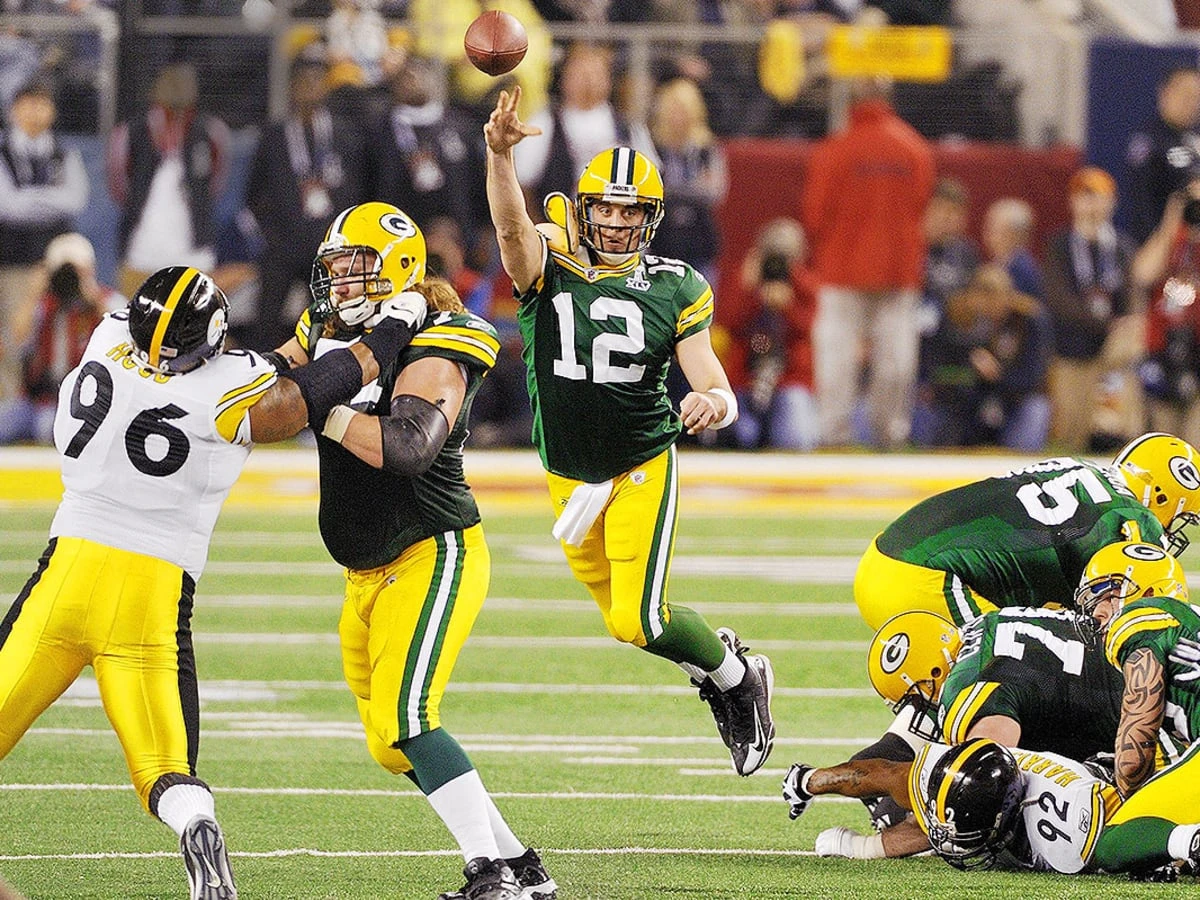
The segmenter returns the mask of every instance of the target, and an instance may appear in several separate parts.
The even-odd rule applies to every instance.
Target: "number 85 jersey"
[[[276,381],[275,369],[258,354],[234,350],[217,355],[196,370],[178,375],[157,374],[140,366],[135,358],[125,310],[107,314],[94,331],[79,365],[67,375],[61,386],[54,428],[55,445],[61,456],[64,496],[50,529],[50,535],[76,537],[172,562],[198,580],[206,560],[210,538],[223,502],[240,473],[251,449],[248,411]]]

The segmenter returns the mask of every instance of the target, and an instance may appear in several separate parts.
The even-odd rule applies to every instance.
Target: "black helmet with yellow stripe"
[[[228,328],[228,300],[210,277],[194,268],[183,266],[171,266],[157,271],[140,286],[129,303],[129,327],[136,349],[136,355],[148,368],[163,374],[181,374],[191,371],[222,350]]]

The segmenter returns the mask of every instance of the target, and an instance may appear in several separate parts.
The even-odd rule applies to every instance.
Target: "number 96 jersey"
[[[64,495],[50,530],[51,536],[71,536],[169,561],[198,579],[207,557],[208,545],[220,508],[252,449],[248,411],[276,381],[275,369],[259,355],[239,350],[218,354],[198,369],[182,375],[159,375],[137,364],[124,310],[107,315],[95,329],[80,363],[62,382],[54,428],[55,444],[61,456]]]

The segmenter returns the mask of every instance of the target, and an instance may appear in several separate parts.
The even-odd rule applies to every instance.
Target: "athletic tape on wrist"
[[[726,412],[723,418],[717,422],[708,427],[715,430],[723,429],[728,426],[737,418],[738,412],[737,400],[731,391],[721,388],[711,388],[706,393],[714,394],[723,398],[726,402]]]
[[[344,405],[339,405],[332,409],[326,419],[321,434],[338,443],[342,443],[350,422],[354,415],[354,410]]]

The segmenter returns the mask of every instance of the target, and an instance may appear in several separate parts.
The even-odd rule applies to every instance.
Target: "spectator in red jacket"
[[[883,79],[868,79],[855,83],[847,127],[818,143],[811,158],[802,196],[802,221],[812,248],[813,267],[820,283],[814,341],[815,382],[823,444],[844,446],[854,441],[851,423],[863,367],[869,367],[866,408],[870,444],[888,448],[905,444],[910,432],[913,388],[917,372],[919,336],[918,310],[926,253],[922,219],[936,179],[931,145],[895,113],[888,100],[889,84]]]

